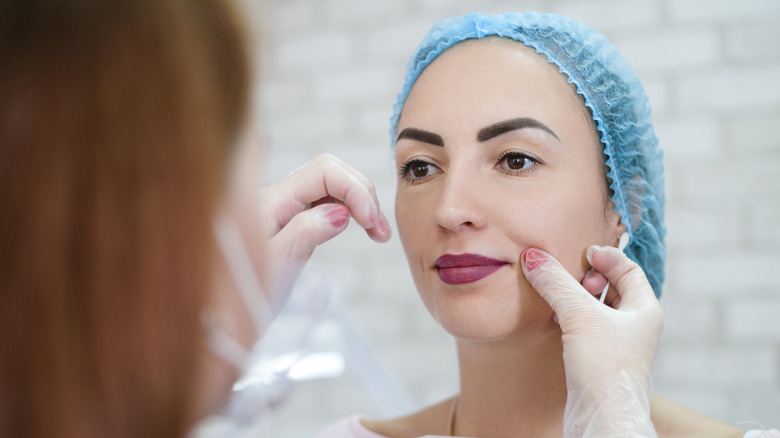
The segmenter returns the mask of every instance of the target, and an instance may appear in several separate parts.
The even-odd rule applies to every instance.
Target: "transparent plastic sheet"
[[[231,400],[224,413],[206,419],[191,434],[191,438],[244,437],[267,437],[284,438],[282,429],[274,418],[274,411],[284,404],[298,382],[312,379],[337,378],[348,369],[354,373],[382,415],[395,416],[406,414],[417,408],[375,352],[365,337],[354,323],[340,300],[336,282],[324,268],[308,265],[301,274],[287,302],[250,353],[245,372],[233,387]]]

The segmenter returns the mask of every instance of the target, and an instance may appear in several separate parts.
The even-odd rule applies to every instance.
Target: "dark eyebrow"
[[[484,142],[502,134],[515,130],[527,128],[533,128],[540,129],[550,134],[554,137],[559,140],[558,136],[547,126],[538,120],[530,118],[515,118],[495,123],[480,130],[477,135],[477,140],[480,142]]]
[[[415,140],[437,146],[443,147],[444,143],[442,138],[440,135],[430,132],[414,128],[405,128],[398,136],[397,141],[405,138]]]

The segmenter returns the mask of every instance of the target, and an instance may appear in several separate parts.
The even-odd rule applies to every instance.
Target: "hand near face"
[[[373,184],[358,171],[332,155],[324,154],[312,160],[280,181],[261,190],[260,194],[264,211],[270,213],[271,236],[269,247],[272,259],[277,264],[299,267],[307,261],[317,246],[333,238],[346,229],[351,215],[370,237],[377,242],[386,242],[391,236],[390,226],[380,208]]]
[[[522,257],[523,270],[529,282],[555,311],[562,331],[563,354],[567,388],[567,402],[564,417],[564,436],[618,436],[632,430],[632,436],[656,436],[650,417],[649,403],[651,374],[659,339],[663,329],[663,317],[660,306],[642,270],[616,248],[592,247],[588,252],[591,265],[615,286],[619,299],[611,299],[614,308],[601,304],[550,255],[535,248],[527,250]]]

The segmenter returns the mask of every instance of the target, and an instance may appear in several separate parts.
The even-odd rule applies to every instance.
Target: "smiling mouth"
[[[439,277],[445,284],[455,285],[475,282],[492,274],[507,264],[506,262],[475,254],[464,254],[458,255],[446,254],[436,259],[435,266]]]

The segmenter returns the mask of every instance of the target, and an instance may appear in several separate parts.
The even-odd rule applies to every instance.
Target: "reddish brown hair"
[[[228,157],[246,113],[249,79],[244,33],[228,0],[0,0],[0,437],[183,437],[194,421],[196,380],[204,348],[200,312],[209,294],[214,256],[210,222],[224,189]]]

